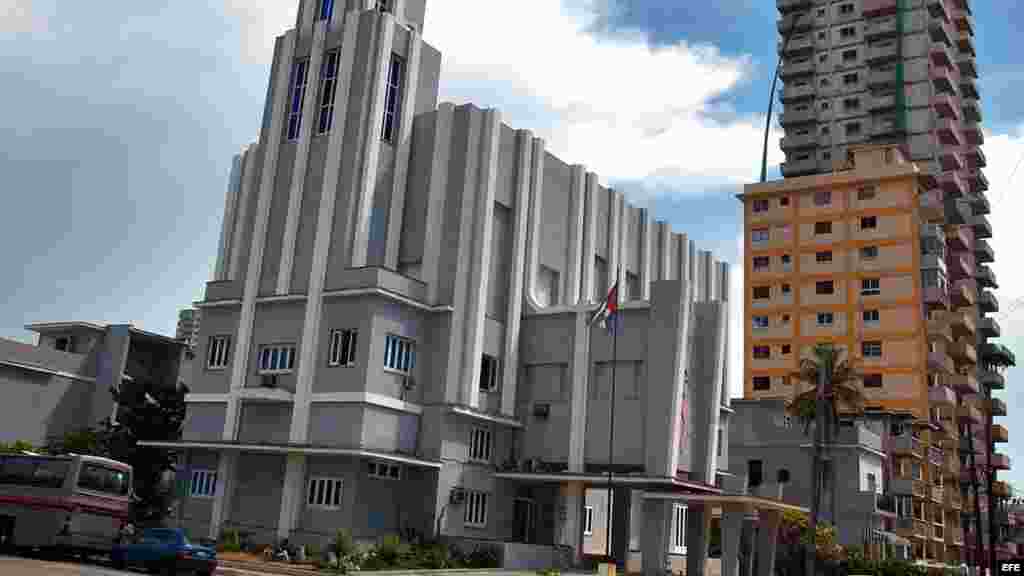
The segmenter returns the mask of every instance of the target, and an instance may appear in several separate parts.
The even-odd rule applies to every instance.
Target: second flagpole
[[[613,339],[612,362],[609,410],[608,464],[608,483],[606,505],[606,554],[614,565],[615,560],[611,545],[612,531],[612,517],[613,509],[612,505],[613,489],[612,474],[614,458],[614,437],[616,393],[616,374],[618,323],[620,319],[618,315],[619,291],[619,282],[621,274],[621,266],[616,270],[616,279],[614,285],[614,297],[615,309],[611,315],[611,328],[613,332]]]

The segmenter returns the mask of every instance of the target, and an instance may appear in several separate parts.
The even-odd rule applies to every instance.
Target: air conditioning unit
[[[403,388],[406,390],[411,390],[415,388],[416,384],[414,377],[410,375],[408,375],[403,378]]]
[[[464,489],[460,487],[456,487],[451,490],[449,500],[450,504],[457,505],[464,503],[466,497],[466,493]]]
[[[278,384],[278,375],[274,374],[262,374],[261,384],[263,388],[277,388]]]
[[[550,414],[550,403],[535,403],[533,409],[533,414],[536,419],[541,420],[547,420]]]

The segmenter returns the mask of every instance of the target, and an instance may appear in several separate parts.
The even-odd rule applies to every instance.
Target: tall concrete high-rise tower
[[[978,564],[976,533],[997,529],[988,514],[975,514],[973,506],[987,512],[1006,486],[994,479],[996,471],[1008,468],[1009,460],[993,451],[993,442],[1006,442],[1006,430],[991,421],[1002,405],[991,394],[1006,385],[998,368],[1015,362],[1012,352],[989,340],[1000,336],[1000,325],[988,315],[999,309],[992,290],[998,286],[989,266],[995,257],[986,239],[991,237],[984,152],[974,39],[974,21],[969,0],[778,0],[782,89],[780,96],[784,109],[779,119],[785,134],[780,144],[787,157],[781,171],[787,179],[841,171],[848,166],[850,148],[864,144],[897,144],[923,175],[916,187],[913,232],[921,253],[913,255],[920,272],[921,330],[927,332],[927,360],[919,361],[917,371],[928,386],[929,415],[917,418],[915,436],[935,438],[930,447],[946,454],[960,452],[960,471],[947,474],[953,481],[944,490],[964,488],[963,526],[967,531],[962,547],[947,530],[935,538],[935,528],[915,524],[905,532],[914,542],[914,554],[921,559],[953,562],[961,558]],[[941,512],[930,515],[924,488],[914,492],[913,517],[940,518]],[[920,452],[908,460],[914,471],[941,461],[940,452]],[[943,422],[954,423],[953,437],[942,436]],[[891,204],[903,205],[894,195]]]

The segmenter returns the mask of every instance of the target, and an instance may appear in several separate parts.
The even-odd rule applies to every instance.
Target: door
[[[536,543],[536,504],[534,500],[525,498],[516,498],[514,502],[515,507],[514,512],[514,520],[516,528],[516,537],[520,542],[532,544]]]

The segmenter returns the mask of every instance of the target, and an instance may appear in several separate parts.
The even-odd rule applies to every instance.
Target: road
[[[104,566],[101,562],[79,563],[66,561],[40,560],[21,557],[0,556],[0,574],[4,575],[31,576],[138,576],[142,572],[120,571]],[[218,575],[223,574],[219,570]]]

